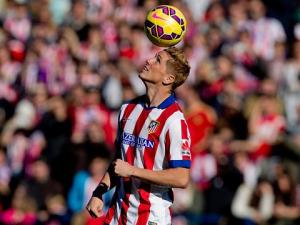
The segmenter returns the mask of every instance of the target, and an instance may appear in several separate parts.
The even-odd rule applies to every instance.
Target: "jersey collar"
[[[176,100],[175,93],[172,93],[169,97],[164,100],[160,105],[156,107],[157,106],[147,107],[146,103],[147,101],[147,97],[146,94],[144,100],[143,104],[143,107],[147,109],[153,109],[155,108],[160,109],[164,109],[168,107],[173,104]]]

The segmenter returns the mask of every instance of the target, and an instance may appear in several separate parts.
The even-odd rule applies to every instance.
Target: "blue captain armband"
[[[191,166],[191,161],[189,160],[170,160],[169,163],[169,167],[172,168],[179,168],[177,167],[190,168]]]

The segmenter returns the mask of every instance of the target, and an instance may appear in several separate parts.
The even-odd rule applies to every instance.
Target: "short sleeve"
[[[191,163],[191,159],[190,146],[191,142],[190,135],[186,121],[183,119],[179,119],[181,120],[176,120],[172,122],[166,134],[166,152],[169,165],[169,168],[178,168],[176,167],[190,168]]]

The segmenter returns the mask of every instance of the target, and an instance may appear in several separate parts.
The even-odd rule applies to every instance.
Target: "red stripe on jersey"
[[[179,110],[178,105],[176,104],[172,104],[172,105],[165,109],[156,121],[160,124],[159,125],[154,133],[152,133],[148,136],[148,140],[150,140],[154,142],[154,147],[153,149],[147,148],[145,148],[144,153],[144,168],[147,169],[152,170],[153,168],[156,152],[158,148],[159,144],[159,138],[161,134],[161,132],[168,118],[174,113]],[[138,216],[139,214],[138,220],[136,224],[139,225],[146,225],[147,222],[149,217],[151,204],[149,200],[150,192],[151,185],[149,184],[142,183],[138,191],[139,192],[140,200],[140,204],[138,210]]]
[[[131,188],[132,184],[130,183],[133,181],[129,180],[131,181],[125,181],[124,183],[125,195],[126,195],[124,199],[121,204],[121,213],[120,217],[118,221],[119,224],[123,224],[125,225],[127,221],[127,213],[129,206],[129,199],[131,192]],[[144,123],[148,116],[151,111],[152,110],[143,110],[140,115],[135,124],[134,130],[133,131],[133,135],[138,136],[139,136],[140,133],[143,127]],[[134,164],[135,152],[135,147],[133,146],[129,146],[126,152],[126,156],[125,161],[132,165]]]
[[[168,162],[169,162],[171,158],[170,151],[170,138],[169,129],[166,134],[165,141],[165,150],[166,154],[165,152],[165,157],[167,161]]]
[[[183,150],[185,151],[189,151],[190,153],[190,148],[189,144],[187,140],[188,140],[188,129],[186,121],[182,120],[181,119],[181,124],[182,140],[182,152]],[[185,160],[190,160],[191,158],[189,153],[189,155],[185,154],[183,154],[182,159]]]
[[[150,211],[150,207],[151,207],[149,199],[151,186],[150,184],[142,183],[141,184],[138,191],[139,192],[140,204],[138,208],[138,219],[136,225],[146,225],[147,222],[149,217]]]
[[[186,122],[183,120],[181,120],[181,125],[182,139],[188,139],[188,130]]]

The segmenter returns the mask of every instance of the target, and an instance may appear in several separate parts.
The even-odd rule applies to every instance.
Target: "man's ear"
[[[174,83],[175,81],[175,76],[173,74],[169,73],[167,74],[166,74],[165,78],[163,80],[163,84],[165,85],[169,85]]]

